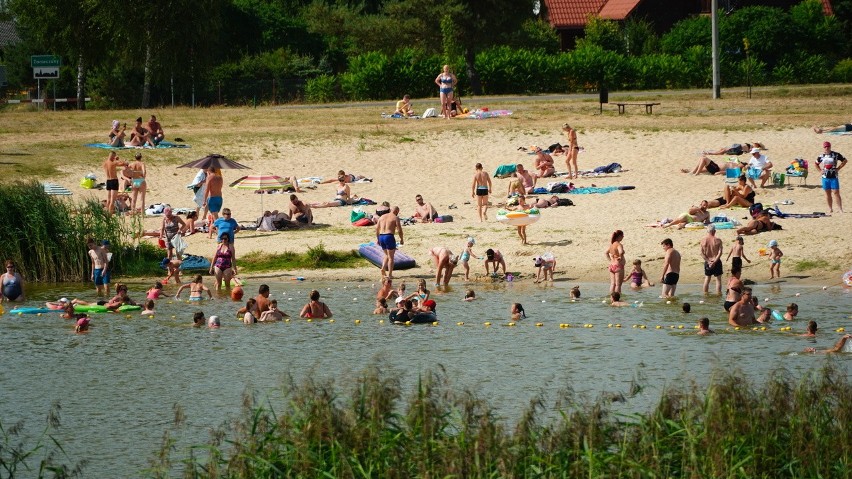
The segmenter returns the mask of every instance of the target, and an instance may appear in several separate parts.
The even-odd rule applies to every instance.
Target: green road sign
[[[32,55],[31,58],[31,68],[46,67],[61,67],[61,59],[59,56],[49,55]]]

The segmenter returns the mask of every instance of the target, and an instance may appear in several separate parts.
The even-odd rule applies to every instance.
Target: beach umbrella
[[[250,167],[241,164],[229,159],[222,155],[216,154],[212,154],[177,167],[180,168],[193,168],[206,169],[213,167],[220,169],[250,169]]]
[[[52,183],[41,183],[42,186],[46,194],[51,195],[68,196],[72,195],[72,192],[63,186]]]
[[[247,175],[233,182],[229,186],[236,189],[259,191],[278,189],[283,189],[292,185],[289,182],[280,176],[274,175]],[[261,196],[261,215],[263,212],[263,196]]]

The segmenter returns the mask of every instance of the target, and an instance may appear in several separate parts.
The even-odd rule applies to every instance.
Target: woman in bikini
[[[108,135],[109,141],[110,146],[119,148],[124,147],[124,139],[126,135],[125,131],[126,129],[126,124],[122,127],[117,119],[112,122],[112,127]]]
[[[540,148],[536,148],[535,152],[536,154],[535,167],[537,171],[536,176],[538,178],[543,178],[553,176],[555,172],[554,161],[552,157]]]
[[[185,288],[190,288],[190,292],[189,301],[200,301],[203,299],[202,294],[206,291],[208,295],[208,299],[212,299],[212,293],[203,283],[203,278],[199,273],[191,283],[183,284],[178,290],[175,296],[175,299],[180,299],[180,295]]]
[[[709,204],[706,200],[702,200],[698,207],[692,205],[687,212],[680,215],[674,220],[663,225],[662,228],[667,228],[673,226],[678,226],[678,229],[682,229],[689,223],[697,222],[706,223],[709,219],[709,213],[707,210]]]
[[[457,83],[457,78],[450,70],[449,65],[443,65],[443,71],[435,78],[435,82],[439,89],[441,104],[441,115],[447,119],[451,118],[451,104],[453,101],[453,96],[454,88]]]
[[[610,293],[616,292],[621,293],[621,288],[625,275],[625,267],[626,261],[624,255],[624,249],[621,242],[625,236],[622,230],[616,230],[611,237],[611,243],[605,253],[606,257],[610,263],[608,268],[610,275]]]
[[[565,123],[561,126],[563,131],[567,137],[568,145],[567,143],[566,162],[568,173],[568,178],[579,178],[579,171],[577,165],[577,157],[580,148],[577,143],[577,137],[576,130],[571,127],[568,123]]]
[[[731,307],[735,304],[740,301],[742,292],[743,284],[740,278],[741,276],[741,269],[735,266],[731,267],[731,276],[728,281],[727,286],[726,297],[724,303],[724,308],[726,312],[729,312]]]
[[[745,175],[741,175],[738,180],[738,185],[735,187],[730,187],[726,189],[725,196],[727,201],[726,204],[720,206],[721,209],[729,208],[733,206],[741,206],[747,208],[753,205],[757,193],[747,183],[747,179]]]
[[[223,279],[225,284],[226,289],[230,289],[230,282],[232,278],[238,274],[235,262],[235,251],[234,247],[231,243],[228,235],[223,235],[221,239],[221,243],[218,245],[211,262],[210,275],[215,273],[217,285],[217,290],[221,290]]]
[[[328,202],[314,203],[309,205],[313,208],[339,207],[351,204],[352,200],[350,187],[347,183],[347,176],[338,176],[338,187],[336,196],[334,200]]]
[[[136,153],[135,157],[135,161],[128,166],[131,182],[132,195],[131,208],[132,213],[140,212],[144,209],[146,192],[147,192],[147,183],[146,179],[147,173],[146,167],[143,162],[141,153]],[[137,209],[137,198],[141,193],[141,207]]]

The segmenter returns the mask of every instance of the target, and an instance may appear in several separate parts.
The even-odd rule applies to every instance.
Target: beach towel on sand
[[[91,143],[89,144],[85,144],[86,147],[104,149],[114,150],[137,149],[155,149],[149,146],[139,147],[130,146],[118,147],[112,146],[106,143]],[[186,144],[182,144],[172,143],[167,141],[163,141],[155,147],[157,149],[180,148],[191,148],[191,146]]]
[[[498,166],[493,176],[497,178],[504,178],[510,176],[516,172],[516,164],[512,163],[514,164],[509,164]]]

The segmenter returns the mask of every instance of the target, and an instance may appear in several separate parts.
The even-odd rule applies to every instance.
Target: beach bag
[[[565,183],[557,183],[550,188],[550,193],[565,193],[569,192],[569,185]]]
[[[567,198],[558,198],[557,201],[557,206],[574,206],[574,204],[572,200]]]
[[[353,222],[352,221],[352,225],[358,227],[370,226],[374,224],[370,218],[363,217]]]
[[[596,173],[615,173],[621,171],[622,167],[619,163],[612,163],[605,166],[596,167],[593,171]]]
[[[82,188],[89,189],[94,189],[94,188],[96,184],[96,180],[88,177],[85,177],[80,180],[80,185]]]
[[[435,219],[435,222],[446,223],[453,222],[453,216],[451,215],[441,215]]]
[[[762,203],[755,203],[750,207],[749,208],[749,212],[752,218],[757,218],[759,214],[763,211],[763,207]]]
[[[183,253],[186,249],[188,245],[184,239],[183,241],[182,235],[178,233],[172,238],[171,243],[175,249],[178,257],[182,257]]]
[[[366,217],[367,216],[365,212],[359,207],[355,207],[357,208],[353,208],[350,214],[350,223],[354,223]]]
[[[422,116],[424,118],[437,117],[438,115],[435,108],[429,108],[424,111],[424,112]]]

